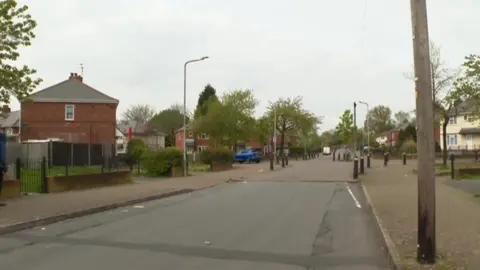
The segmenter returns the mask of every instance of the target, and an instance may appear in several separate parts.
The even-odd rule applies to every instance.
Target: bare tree
[[[137,105],[133,105],[124,112],[123,112],[122,116],[123,116],[122,122],[134,121],[140,123],[146,123],[151,120],[151,119],[155,114],[156,113],[155,109],[151,106],[147,104],[139,104]]]
[[[441,49],[433,43],[430,43],[430,52],[431,72],[432,76],[431,80],[432,84],[432,98],[434,113],[434,121],[438,123],[441,118],[442,127],[443,161],[443,166],[447,164],[448,153],[446,135],[447,137],[446,130],[450,119],[455,112],[455,106],[461,101],[455,90],[453,83],[460,71],[456,70],[453,70],[447,67],[445,62],[441,57]],[[411,74],[407,74],[406,77],[414,80],[415,78]]]

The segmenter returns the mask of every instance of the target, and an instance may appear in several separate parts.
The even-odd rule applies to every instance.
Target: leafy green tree
[[[175,146],[175,131],[183,127],[183,118],[184,116],[183,111],[183,107],[175,104],[169,108],[161,111],[153,116],[150,122],[153,128],[166,134],[167,134],[165,141],[166,146]],[[189,124],[190,118],[187,112],[186,122]]]
[[[268,119],[268,116],[264,115],[256,120],[255,123],[255,129],[252,137],[257,138],[259,142],[263,144],[267,144],[269,143],[269,139],[273,134],[273,119]]]
[[[305,136],[315,130],[317,125],[321,123],[321,119],[303,108],[303,101],[301,97],[296,97],[294,98],[280,99],[269,106],[266,114],[268,119],[272,119],[276,116],[276,128],[281,137],[280,152],[280,156],[283,156],[284,152],[285,136],[286,135],[292,132],[299,133]],[[282,166],[284,165],[284,161],[282,158]]]
[[[336,127],[336,132],[338,137],[341,144],[348,144],[352,142],[353,138],[353,130],[354,126],[353,119],[353,115],[351,111],[351,110],[346,109],[348,110],[345,110],[341,117],[340,117],[338,125]]]
[[[195,118],[206,115],[208,111],[209,103],[211,101],[218,101],[218,99],[215,88],[213,87],[209,84],[207,84],[202,92],[200,93],[195,112]]]
[[[123,117],[122,122],[127,123],[131,121],[134,121],[140,123],[148,123],[156,113],[154,108],[151,106],[147,104],[139,104],[137,105],[133,105],[128,108],[122,115]]]
[[[402,129],[408,125],[411,124],[413,119],[411,114],[412,113],[403,111],[399,111],[394,114],[395,123],[395,127],[401,129]]]
[[[217,144],[235,148],[238,141],[251,139],[251,135],[255,133],[255,123],[254,112],[258,103],[253,94],[253,90],[234,90],[224,94],[220,100],[211,99],[207,104],[207,114],[196,119],[193,128],[194,132],[198,132],[207,133],[212,141]]]
[[[199,95],[199,97],[196,108],[195,108],[193,117],[195,121],[196,122],[197,122],[196,126],[198,127],[199,126],[198,122],[203,121],[205,121],[205,119],[199,120],[207,114],[210,106],[212,106],[211,104],[218,101],[218,99],[215,88],[210,85],[211,84],[207,84]],[[198,134],[195,130],[195,128],[192,128],[192,132],[195,139],[194,140],[194,149],[197,149],[197,140]]]
[[[20,55],[19,51],[21,47],[27,47],[31,45],[31,42],[35,37],[34,31],[37,25],[36,21],[27,12],[29,8],[25,5],[18,6],[18,1],[12,0],[0,0],[0,103],[9,104],[12,95],[20,101],[27,101],[26,97],[39,85],[42,80],[40,78],[34,79],[32,77],[37,71],[25,65],[19,68],[15,64]]]
[[[390,108],[386,106],[380,105],[373,108],[368,112],[367,117],[369,121],[370,128],[370,132],[374,134],[379,134],[383,132],[391,130],[395,127],[394,123],[392,119],[392,112]],[[365,127],[367,123],[365,120]]]

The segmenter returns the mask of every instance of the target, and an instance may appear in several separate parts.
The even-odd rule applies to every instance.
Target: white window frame
[[[449,120],[449,124],[457,124],[457,120],[456,117],[451,117]]]
[[[199,153],[209,148],[207,147],[209,146],[198,146],[197,148]]]
[[[457,135],[456,135],[450,134],[452,135],[447,135],[447,146],[456,146],[458,142],[457,137]],[[453,143],[450,142],[453,141]]]
[[[75,105],[70,104],[66,104],[68,105],[65,105],[65,120],[68,121],[74,121],[75,117]],[[68,108],[71,108],[72,110],[72,116],[70,119],[68,116]]]

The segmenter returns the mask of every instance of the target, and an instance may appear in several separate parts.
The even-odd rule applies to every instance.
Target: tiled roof
[[[61,102],[84,103],[103,103],[118,104],[119,100],[111,97],[87,85],[78,79],[74,78],[71,78],[64,81],[34,93],[28,97],[35,102]]]

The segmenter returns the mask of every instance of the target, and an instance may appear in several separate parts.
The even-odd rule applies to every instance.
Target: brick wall
[[[21,135],[21,140],[38,139],[57,138],[72,142],[87,143],[113,143],[115,140],[116,116],[116,105],[112,104],[98,104],[76,103],[75,108],[74,121],[69,121],[65,120],[65,103],[22,103],[21,118],[23,127]]]

